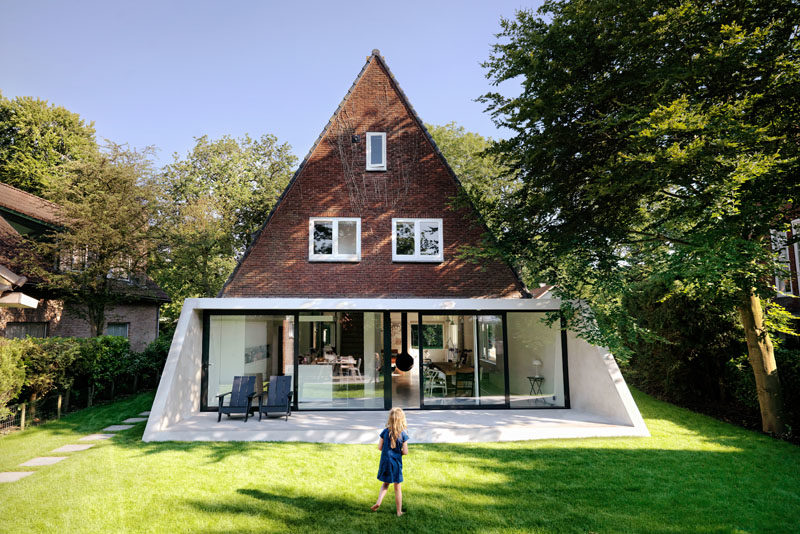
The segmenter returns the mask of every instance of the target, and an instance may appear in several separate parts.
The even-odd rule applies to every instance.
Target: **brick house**
[[[646,428],[612,357],[568,331],[542,322],[546,312],[558,313],[560,302],[549,298],[544,287],[529,292],[511,266],[493,259],[468,260],[461,255],[466,248],[480,249],[488,230],[469,203],[453,205],[462,187],[378,51],[374,50],[216,299],[186,299],[145,434],[144,440],[187,439],[169,428],[201,412],[216,410],[217,394],[230,390],[234,375],[257,375],[259,385],[273,375],[293,376],[295,410],[384,410],[396,405],[408,409],[578,409],[630,427],[632,435],[646,435]]]
[[[61,224],[59,205],[0,182],[0,276],[4,270],[17,275],[16,287],[8,286],[0,300],[12,293],[28,297],[24,305],[16,304],[22,297],[16,298],[13,306],[0,306],[0,336],[10,338],[30,336],[37,337],[90,337],[91,331],[90,324],[68,308],[61,299],[55,298],[34,279],[24,279],[19,259],[24,237],[37,240]],[[160,305],[170,300],[165,292],[147,276],[134,274],[126,279],[114,279],[115,289],[121,296],[120,302],[107,310],[104,334],[128,337],[133,350],[141,351],[158,336]],[[23,278],[25,285],[22,294],[19,279]]]

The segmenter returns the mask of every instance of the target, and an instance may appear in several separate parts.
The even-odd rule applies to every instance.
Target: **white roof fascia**
[[[262,298],[192,298],[185,300],[184,306],[202,310],[282,310],[316,310],[391,311],[557,311],[560,307],[561,301],[557,299],[506,299],[432,298]]]
[[[0,296],[0,308],[30,308],[34,309],[38,307],[38,300],[19,292],[13,292]]]

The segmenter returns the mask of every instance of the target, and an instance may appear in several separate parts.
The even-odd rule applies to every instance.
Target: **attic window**
[[[386,160],[386,132],[366,132],[366,139],[367,143],[366,150],[366,170],[380,170],[384,171],[387,169]]]
[[[361,243],[360,236],[360,218],[310,218],[309,223],[309,261],[350,261],[355,262],[360,261],[360,247]]]
[[[392,219],[392,261],[429,262],[443,262],[443,254],[442,219]]]

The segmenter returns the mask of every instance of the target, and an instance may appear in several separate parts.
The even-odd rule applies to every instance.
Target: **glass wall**
[[[272,375],[297,375],[295,398],[301,410],[332,409],[384,409],[384,361],[390,369],[391,405],[410,408],[505,406],[508,397],[511,408],[544,408],[565,406],[565,380],[560,329],[543,324],[543,312],[509,312],[505,314],[419,314],[411,312],[391,312],[387,335],[391,351],[384,355],[383,312],[299,312],[297,325],[294,314],[209,315],[205,405],[213,410],[217,403],[216,395],[230,391],[234,376],[253,375],[257,377],[257,391],[264,391]],[[414,364],[407,372],[396,367],[396,360],[406,353],[413,358]],[[295,362],[295,337],[298,351]]]
[[[419,337],[422,341],[424,406],[438,406],[503,405],[505,401],[504,351],[502,333],[502,320],[501,316],[477,315],[423,315],[422,336],[418,336],[419,324],[412,325],[411,337],[413,349],[419,350]]]
[[[509,389],[512,408],[533,407],[561,407],[565,406],[561,337],[560,328],[547,326],[542,321],[544,313],[533,313],[511,312],[507,314],[507,325],[509,364]]]
[[[383,346],[382,313],[342,312],[302,312],[299,317],[298,331],[299,347],[298,380],[298,408],[307,410],[320,409],[382,409],[384,405],[383,396],[382,352]]]
[[[287,366],[291,371],[293,348],[293,317],[280,315],[210,315],[209,320],[209,336],[206,402],[208,407],[218,406],[217,395],[231,391],[234,376],[253,375],[257,377],[255,390],[261,393],[272,375],[286,374]],[[225,403],[229,402],[231,396],[226,396]]]

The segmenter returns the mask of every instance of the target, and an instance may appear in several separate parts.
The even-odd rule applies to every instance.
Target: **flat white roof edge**
[[[560,309],[561,299],[478,299],[460,298],[456,299],[440,298],[189,298],[183,304],[197,310],[322,310],[395,311],[553,311]]]

